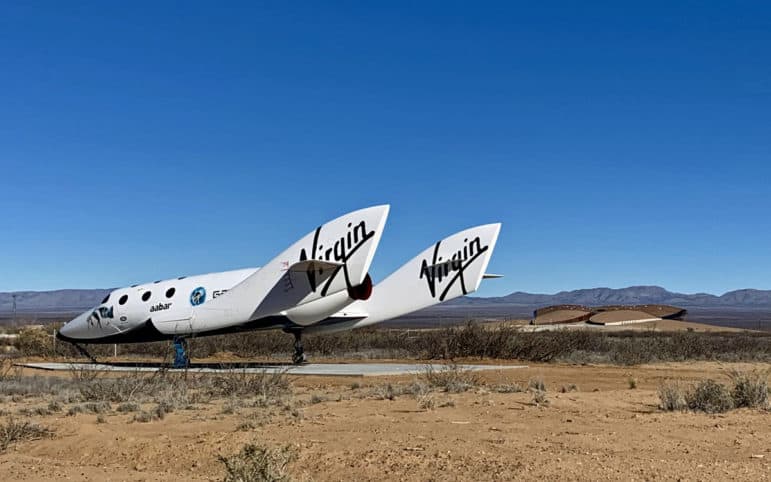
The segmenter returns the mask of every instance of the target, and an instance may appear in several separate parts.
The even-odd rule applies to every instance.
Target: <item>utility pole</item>
[[[16,327],[16,321],[17,323],[16,315],[17,309],[16,300],[17,294],[13,292],[12,297],[12,301],[13,321],[13,326]]]

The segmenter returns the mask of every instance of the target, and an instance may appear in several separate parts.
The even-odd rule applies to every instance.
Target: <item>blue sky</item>
[[[388,202],[393,209],[372,270],[378,280],[439,238],[472,225],[502,220],[504,225],[490,269],[507,277],[483,285],[480,295],[653,284],[684,292],[717,292],[746,287],[771,289],[771,10],[768,2],[381,2],[222,2],[226,8],[211,2],[2,2],[0,17],[0,290],[111,287],[181,275],[260,265],[321,222],[356,208]]]

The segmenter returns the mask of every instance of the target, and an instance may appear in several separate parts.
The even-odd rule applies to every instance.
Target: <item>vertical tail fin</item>
[[[366,313],[366,318],[356,323],[356,327],[366,326],[422,309],[457,297],[469,294],[477,290],[483,278],[497,240],[501,225],[497,223],[474,227],[457,233],[437,242],[407,263],[374,287],[373,293],[370,299],[352,304],[346,311]]]
[[[205,329],[204,322],[220,327],[227,323],[237,324],[269,315],[314,301],[361,284],[365,279],[375,252],[380,240],[389,210],[388,204],[363,209],[346,214],[324,224],[305,236],[225,294],[200,307],[207,312],[206,321],[199,321],[201,331]]]

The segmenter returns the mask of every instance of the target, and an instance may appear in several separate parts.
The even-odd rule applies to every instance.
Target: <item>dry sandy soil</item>
[[[485,373],[483,385],[461,394],[434,393],[436,409],[421,409],[414,395],[398,395],[394,400],[380,399],[375,395],[387,383],[407,385],[415,377],[326,378],[301,376],[293,379],[292,409],[279,410],[270,417],[247,402],[233,414],[223,414],[223,400],[173,412],[161,420],[143,423],[133,421],[133,415],[112,411],[101,424],[90,414],[34,416],[28,418],[55,429],[55,437],[12,445],[0,458],[0,480],[222,480],[225,471],[216,456],[234,454],[246,443],[254,441],[272,446],[289,444],[299,457],[291,466],[291,475],[300,480],[639,480],[661,479],[696,480],[768,480],[771,476],[771,411],[741,409],[720,415],[681,412],[671,413],[658,410],[657,387],[662,380],[675,379],[688,383],[707,377],[727,382],[726,371],[731,368],[769,368],[769,364],[726,364],[697,362],[648,365],[634,368],[603,366],[533,365],[526,369]],[[546,384],[549,404],[535,405],[530,393],[492,393],[492,385],[515,382],[525,385],[533,377],[542,377]],[[28,398],[14,402],[6,399],[0,407],[13,413],[24,407],[45,406],[46,400]],[[579,390],[560,394],[560,387],[576,384]],[[629,389],[629,378],[637,380],[637,389]],[[255,422],[252,428],[238,427],[246,421]],[[455,406],[439,407],[450,400]]]

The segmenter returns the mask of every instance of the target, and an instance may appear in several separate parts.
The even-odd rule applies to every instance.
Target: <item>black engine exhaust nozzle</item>
[[[348,287],[348,294],[351,299],[358,300],[365,300],[369,299],[372,293],[373,289],[373,282],[368,272],[363,282],[359,285],[352,287]]]

